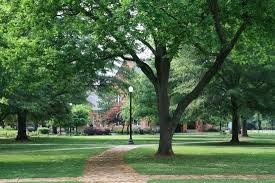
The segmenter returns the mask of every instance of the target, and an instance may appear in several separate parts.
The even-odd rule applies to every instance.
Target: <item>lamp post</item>
[[[130,137],[128,141],[128,144],[134,144],[134,143],[132,139],[132,99],[133,87],[131,86],[127,89],[129,90],[130,98]]]

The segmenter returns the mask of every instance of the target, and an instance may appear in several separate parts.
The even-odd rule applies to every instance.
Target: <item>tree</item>
[[[227,113],[231,113],[232,123],[232,136],[231,143],[239,143],[239,139],[240,119],[242,119],[242,136],[248,136],[247,131],[247,120],[257,111],[269,111],[273,108],[274,102],[274,88],[274,62],[268,62],[260,64],[256,63],[244,64],[246,65],[235,63],[231,60],[229,60],[218,74],[210,85],[209,85],[204,93],[205,103],[208,106],[209,114],[213,116],[213,107],[217,109],[223,109],[224,113],[219,115],[223,115]]]
[[[98,25],[100,33],[101,42],[104,48],[109,49],[115,45],[118,49],[122,50],[120,57],[129,60],[135,61],[142,71],[148,78],[153,85],[156,92],[160,125],[160,137],[159,146],[157,154],[161,156],[168,156],[173,154],[172,143],[173,132],[183,113],[186,108],[193,100],[197,98],[203,89],[210,81],[220,68],[225,59],[235,45],[241,34],[245,29],[248,20],[241,18],[246,16],[234,17],[236,21],[232,23],[231,28],[235,27],[238,22],[242,22],[237,31],[230,38],[227,36],[230,31],[225,29],[221,21],[220,8],[217,1],[208,1],[207,4],[196,2],[182,2],[176,1],[169,3],[165,1],[157,2],[146,2],[142,1],[129,1],[121,3],[115,3],[111,6],[104,2],[97,4],[96,8],[87,10],[85,7],[79,7],[87,18],[96,22],[104,22]],[[189,44],[195,44],[197,41],[201,43],[193,34],[204,34],[210,29],[207,29],[214,25],[221,44],[219,52],[214,59],[214,63],[202,77],[195,88],[188,94],[182,97],[175,110],[171,116],[169,111],[170,101],[168,91],[168,85],[171,62],[176,55],[182,43],[189,41],[189,36],[195,39]],[[141,49],[141,44],[148,48],[152,53],[156,72],[145,62],[139,56],[137,51]],[[207,18],[202,18],[203,26],[203,31],[201,25],[194,17],[201,17],[197,12],[202,12]],[[213,31],[210,31],[210,35],[215,35]],[[222,9],[228,7],[222,5]],[[208,18],[212,16],[214,21]],[[206,10],[207,5],[210,10]],[[239,7],[244,8],[244,6]]]
[[[99,44],[103,47],[104,51],[108,50],[112,50],[113,58],[120,57],[127,60],[135,61],[153,85],[157,97],[157,101],[160,124],[160,140],[157,155],[164,156],[173,154],[172,147],[172,139],[174,130],[177,124],[180,120],[184,111],[191,102],[199,96],[202,91],[212,78],[219,70],[227,57],[237,42],[244,30],[250,25],[255,26],[254,18],[258,15],[255,8],[262,7],[266,8],[266,4],[259,1],[254,3],[242,2],[230,2],[228,5],[214,0],[205,2],[174,1],[169,3],[165,1],[151,2],[139,1],[129,1],[121,3],[117,2],[111,5],[106,2],[102,2],[98,3],[94,6],[90,6],[89,3],[77,7],[80,14],[94,23],[101,39]],[[192,90],[180,99],[174,111],[170,114],[170,100],[168,92],[168,87],[171,61],[175,58],[183,43],[195,47],[203,52],[210,52],[211,57],[206,60],[212,63]],[[154,70],[138,54],[145,49],[150,50],[154,61]],[[210,47],[210,51],[205,49],[206,46]],[[270,11],[272,7],[268,7],[266,11]],[[96,7],[94,8],[85,8],[87,7]],[[267,17],[261,17],[257,20]]]
[[[98,44],[102,47],[104,54],[114,58],[118,57],[136,62],[137,65],[148,78],[153,85],[157,97],[158,115],[160,122],[160,140],[157,155],[164,156],[168,156],[173,155],[172,142],[173,132],[183,113],[189,104],[200,95],[202,91],[212,78],[220,69],[225,60],[239,39],[242,32],[246,29],[247,25],[251,25],[255,11],[255,4],[250,2],[231,2],[226,4],[215,0],[209,0],[207,3],[199,1],[175,1],[168,3],[165,1],[151,2],[141,0],[139,1],[127,1],[110,3],[104,1],[80,4],[66,4],[66,9],[62,15],[72,13],[90,21],[96,35],[100,41]],[[168,93],[168,87],[171,61],[175,58],[183,42],[204,51],[203,46],[209,46],[211,50],[218,51],[208,60],[213,63],[203,75],[191,92],[181,98],[175,110],[171,114],[169,109],[170,105],[170,99]],[[150,50],[154,61],[154,70],[138,55],[145,49]],[[206,44],[210,42],[212,46]],[[263,7],[267,4],[262,3]],[[255,3],[259,4],[260,0]]]
[[[76,129],[76,133],[78,133],[77,128],[80,126],[85,125],[89,122],[89,118],[91,110],[89,106],[81,104],[77,105],[74,105],[72,109],[72,121]]]
[[[167,1],[146,1],[142,0],[134,1],[92,1],[88,2],[84,1],[41,1],[34,3],[31,0],[24,2],[31,7],[37,12],[37,19],[50,26],[55,25],[63,30],[62,36],[74,37],[73,42],[78,42],[70,48],[82,49],[76,55],[89,60],[93,59],[99,61],[113,61],[119,58],[135,61],[137,65],[148,78],[154,87],[155,92],[157,97],[158,115],[160,122],[160,139],[157,155],[164,156],[168,156],[173,155],[172,144],[173,133],[176,126],[189,104],[198,97],[206,86],[220,69],[225,60],[236,44],[244,30],[251,27],[262,26],[261,22],[267,22],[266,19],[270,22],[274,22],[273,9],[275,4],[271,1],[227,1],[221,2],[216,0],[200,1],[184,1],[174,0],[167,3]],[[194,47],[203,52],[210,53],[211,56],[205,61],[211,64],[191,91],[184,96],[181,97],[174,111],[170,114],[170,98],[168,92],[168,87],[170,72],[171,61],[176,57],[183,44]],[[154,64],[152,69],[139,53],[150,50]],[[76,62],[76,64],[84,65],[91,70],[95,70],[94,65],[82,59]],[[68,55],[75,59],[73,54]],[[57,22],[62,26],[57,26]],[[39,16],[42,15],[43,19]]]
[[[4,79],[1,78],[1,86],[4,84],[0,91],[1,99],[5,101],[5,105],[12,109],[18,115],[18,131],[17,140],[27,140],[26,127],[26,123],[28,114],[33,113],[44,115],[49,119],[56,116],[58,112],[51,110],[57,106],[66,106],[70,102],[77,103],[86,99],[86,90],[88,89],[90,82],[94,81],[96,69],[104,64],[98,64],[92,67],[87,66],[83,66],[76,61],[83,60],[91,61],[89,58],[90,52],[85,52],[84,46],[85,42],[78,42],[78,39],[69,35],[73,28],[64,33],[60,31],[64,28],[56,24],[50,25],[48,20],[52,18],[46,13],[42,16],[37,16],[37,8],[32,1],[3,1],[0,6],[1,13],[0,16],[0,22],[1,26],[0,30],[1,40],[0,51],[0,64],[1,74],[5,75]],[[82,70],[89,69],[89,72],[85,72],[85,83],[83,79],[84,75]],[[58,18],[55,23],[59,22]]]

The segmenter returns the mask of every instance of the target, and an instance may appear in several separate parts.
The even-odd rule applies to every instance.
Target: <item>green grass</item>
[[[226,142],[192,143],[174,145],[174,151],[176,155],[174,158],[159,158],[155,157],[156,147],[146,147],[135,149],[127,153],[125,157],[126,161],[136,170],[141,174],[164,175],[204,174],[275,174],[275,135],[265,135],[264,139],[261,135],[253,135],[252,138],[241,139],[245,142],[240,145],[230,145]],[[214,136],[204,137],[204,140],[218,138]]]
[[[149,181],[148,183],[274,183],[274,180],[151,180],[153,181]]]
[[[69,138],[61,141],[57,141],[51,142],[50,137],[48,140],[44,139],[44,143],[40,145],[40,141],[32,141],[25,143],[14,142],[13,140],[7,139],[1,139],[0,150],[0,178],[32,178],[39,177],[37,178],[56,177],[74,177],[81,176],[83,171],[85,160],[91,156],[106,150],[110,146],[104,145],[98,145],[86,143],[82,144],[71,144]]]
[[[275,135],[271,135],[255,134],[249,138],[241,139],[245,142],[237,146],[231,146],[226,143],[230,139],[230,135],[221,135],[217,133],[206,133],[202,134],[176,134],[174,138],[174,149],[177,157],[170,159],[160,159],[154,157],[159,137],[159,135],[133,135],[135,144],[151,144],[151,146],[136,149],[128,153],[126,157],[127,161],[139,172],[145,174],[244,174],[275,174],[275,165],[273,165],[275,161]],[[115,145],[122,145],[128,143],[128,135],[111,135],[109,136],[51,136],[31,137],[29,142],[18,142],[11,138],[0,138],[0,178],[26,178],[37,177],[41,178],[45,177],[74,177],[82,175],[83,167],[84,163],[87,158]]]
[[[83,165],[86,159],[91,156],[115,145],[119,145],[128,144],[128,135],[114,135],[110,136],[51,136],[31,137],[29,142],[18,142],[11,138],[0,138],[0,178],[14,178],[21,177],[19,178],[44,177],[69,177],[81,176],[83,169]],[[134,135],[134,140],[135,144],[157,144],[158,142],[159,135]],[[205,140],[205,135],[192,135],[176,135],[175,141],[176,143],[201,142]],[[208,140],[224,140],[218,135],[210,136]],[[96,147],[103,147],[100,149],[94,147]]]
[[[84,163],[86,159],[115,145],[119,145],[128,144],[128,136],[124,135],[115,135],[111,136],[51,136],[31,137],[30,141],[22,142],[15,141],[13,138],[0,138],[0,178],[32,178],[39,177],[37,178],[56,177],[74,177],[82,175]],[[135,136],[135,143],[137,144],[158,143],[158,136],[146,135],[141,136]]]

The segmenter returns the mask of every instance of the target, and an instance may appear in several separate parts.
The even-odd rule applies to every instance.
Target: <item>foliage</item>
[[[72,108],[72,121],[74,126],[77,127],[82,125],[86,125],[89,121],[90,111],[91,113],[91,107],[87,105],[80,104],[78,105],[74,105]]]
[[[144,75],[138,72],[137,71],[131,81],[131,86],[133,86],[134,90],[132,94],[132,103],[133,119],[138,120],[146,119],[147,120],[151,122],[149,123],[155,124],[158,122],[157,113],[157,107],[156,103],[157,101],[153,86]],[[122,112],[121,112],[123,119],[127,122],[129,122],[129,112],[130,108],[129,103],[129,95],[127,95],[125,102],[122,108]]]

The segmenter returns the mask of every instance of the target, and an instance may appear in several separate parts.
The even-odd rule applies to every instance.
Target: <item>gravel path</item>
[[[148,179],[148,178],[149,177],[138,174],[136,171],[123,161],[123,157],[124,153],[128,151],[137,147],[139,146],[131,145],[125,145],[123,146],[118,146],[104,152],[103,153],[89,159],[86,164],[84,172],[83,181],[85,183],[121,183],[146,183]]]

